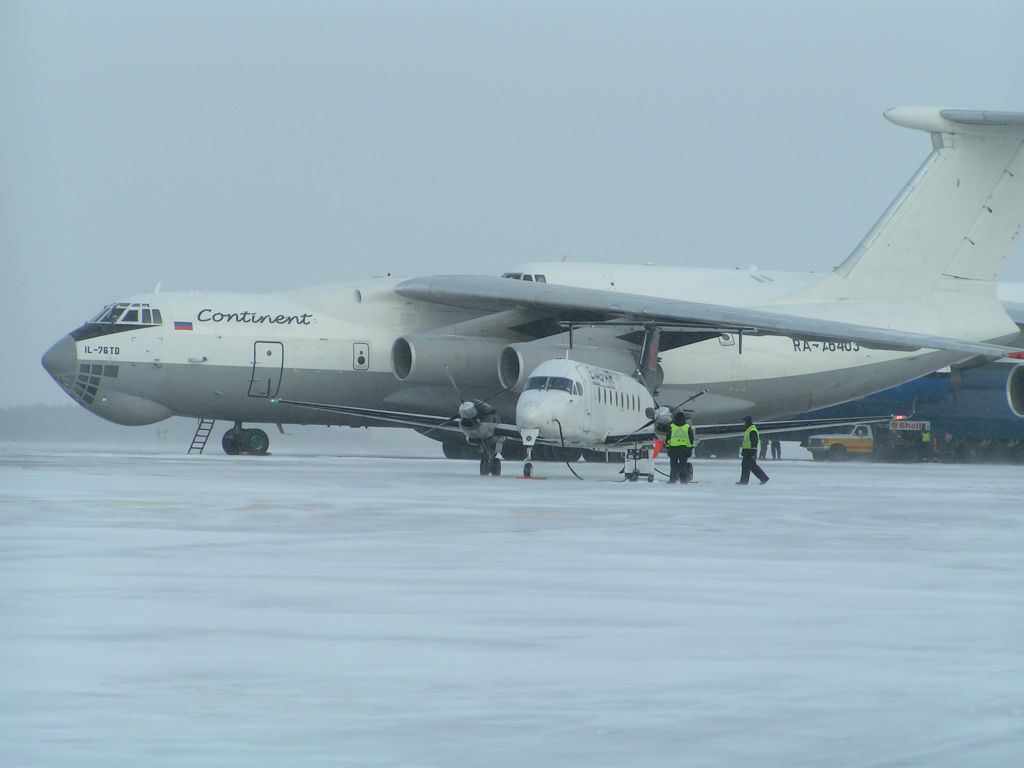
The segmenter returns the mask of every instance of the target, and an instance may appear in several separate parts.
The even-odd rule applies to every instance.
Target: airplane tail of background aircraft
[[[995,282],[1024,222],[1024,113],[991,112],[913,107],[890,108],[884,115],[896,125],[930,132],[934,150],[854,251],[835,271],[821,280],[782,299],[785,304],[832,302],[891,302],[910,298],[937,306],[952,301],[967,311],[964,301],[982,306],[996,307]]]

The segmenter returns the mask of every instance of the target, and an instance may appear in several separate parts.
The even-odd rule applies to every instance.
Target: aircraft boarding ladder
[[[215,424],[215,420],[200,418],[198,423],[197,428],[188,452],[189,456],[194,453],[201,454],[204,449]]]

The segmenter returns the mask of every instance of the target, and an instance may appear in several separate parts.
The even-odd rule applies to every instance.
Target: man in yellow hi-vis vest
[[[745,485],[749,483],[750,474],[753,473],[760,481],[762,485],[768,482],[769,478],[765,472],[758,466],[757,461],[758,446],[760,441],[758,430],[754,424],[751,417],[747,415],[744,419],[745,430],[741,449],[741,478],[737,484]]]
[[[688,461],[692,453],[694,442],[694,436],[693,427],[687,421],[684,413],[680,411],[674,415],[670,428],[669,435],[665,445],[670,459],[670,472],[669,485],[678,482],[685,484],[690,482],[692,475],[692,470]]]

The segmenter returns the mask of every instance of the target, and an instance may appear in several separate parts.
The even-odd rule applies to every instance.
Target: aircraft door
[[[279,391],[283,372],[283,343],[279,342],[257,341],[254,345],[254,354],[252,374],[249,390],[249,397],[276,397]]]

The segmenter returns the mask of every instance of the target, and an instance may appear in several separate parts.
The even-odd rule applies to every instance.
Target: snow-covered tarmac
[[[1024,765],[1024,468],[975,466],[765,463],[773,481],[764,487],[737,487],[738,462],[699,461],[695,487],[618,483],[614,468],[580,464],[581,483],[559,465],[539,465],[547,481],[517,481],[511,463],[502,478],[479,478],[474,462],[349,456],[187,457],[170,452],[1,444],[0,453],[0,764],[6,766],[1000,766]]]

